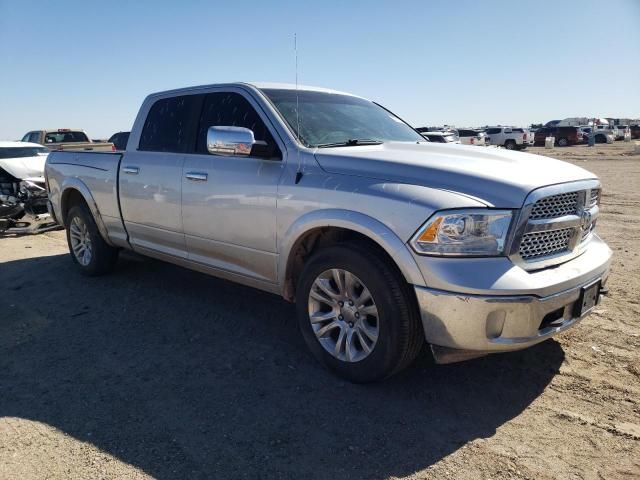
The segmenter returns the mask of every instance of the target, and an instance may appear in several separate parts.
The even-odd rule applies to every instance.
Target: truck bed
[[[123,152],[79,151],[54,151],[49,154],[45,167],[45,175],[47,179],[51,204],[58,209],[62,208],[64,204],[61,200],[60,195],[67,185],[72,183],[79,190],[92,199],[95,208],[99,211],[107,231],[119,238],[124,235],[124,228],[122,224],[118,199],[118,175],[120,162],[123,156]],[[54,211],[57,221],[64,223],[63,211]]]

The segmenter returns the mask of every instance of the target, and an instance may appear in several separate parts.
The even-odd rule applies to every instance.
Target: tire
[[[560,138],[557,143],[559,147],[565,147],[569,145],[569,143],[568,139],[563,137],[564,138]]]
[[[72,259],[82,274],[89,276],[101,275],[112,271],[116,263],[119,250],[108,245],[101,236],[91,212],[85,204],[71,207],[66,219],[66,233],[69,249]]]
[[[507,140],[505,143],[504,147],[509,150],[513,150],[516,149],[516,142],[513,140]]]
[[[595,138],[596,143],[606,143],[607,141],[606,136],[605,136],[601,134],[597,134]]]
[[[356,243],[345,243],[341,245],[326,248],[314,253],[306,263],[298,282],[296,300],[297,316],[302,335],[314,356],[329,369],[341,377],[355,383],[365,383],[381,380],[400,371],[410,365],[418,355],[424,342],[424,335],[414,294],[397,269],[366,244]],[[333,293],[332,297],[320,290],[316,279]],[[345,287],[342,292],[352,292],[341,295],[336,280],[336,274]],[[311,314],[326,316],[322,321],[311,322]],[[359,306],[359,300],[367,296],[365,291],[369,291],[371,299]],[[347,274],[351,274],[353,288],[349,289]],[[370,334],[377,329],[375,343]],[[330,324],[335,324],[324,333],[320,332]],[[319,294],[324,300],[319,302],[315,296]],[[336,347],[343,337],[338,353]],[[349,306],[350,297],[353,303]]]

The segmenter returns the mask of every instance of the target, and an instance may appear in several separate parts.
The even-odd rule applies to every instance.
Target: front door
[[[231,273],[266,282],[276,282],[276,203],[278,183],[283,170],[283,149],[275,141],[272,127],[267,127],[268,120],[254,100],[239,89],[212,92],[205,96],[197,131],[195,153],[186,155],[182,172],[182,218],[189,260]],[[255,140],[267,143],[259,148],[254,148],[250,156],[224,156],[208,154],[206,143],[207,131],[210,126],[232,126],[249,128],[254,132]]]

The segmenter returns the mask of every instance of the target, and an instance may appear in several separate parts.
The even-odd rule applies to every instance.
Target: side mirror
[[[228,156],[249,156],[253,147],[256,143],[253,131],[247,128],[242,127],[222,126],[211,126],[207,132],[207,149],[210,154]]]

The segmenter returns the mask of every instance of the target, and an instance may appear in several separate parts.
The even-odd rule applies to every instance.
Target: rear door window
[[[139,144],[138,150],[147,151],[183,153],[189,151],[193,144],[193,132],[202,98],[202,95],[186,95],[157,100],[150,109],[144,124]]]
[[[496,134],[501,133],[502,129],[500,128],[490,128],[486,130],[487,135],[488,134]]]

